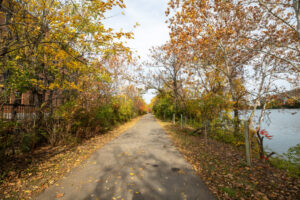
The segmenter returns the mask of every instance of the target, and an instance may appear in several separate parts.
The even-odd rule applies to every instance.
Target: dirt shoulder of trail
[[[7,174],[5,178],[0,180],[0,199],[30,199],[34,196],[50,186],[54,184],[68,173],[74,168],[80,165],[83,161],[87,159],[95,152],[109,142],[120,135],[133,126],[142,118],[138,117],[130,121],[117,127],[112,130],[84,141],[76,146],[59,146],[55,147],[47,146],[42,147],[34,151],[31,155],[19,157],[5,163],[6,173]]]
[[[208,140],[208,145],[206,146],[203,136],[193,136],[189,134],[193,130],[188,128],[180,129],[180,125],[173,125],[168,122],[164,122],[157,120],[170,137],[175,145],[190,163],[211,191],[220,199],[261,199],[265,200],[272,199],[292,199],[290,200],[299,199],[300,185],[300,179],[298,178],[288,176],[286,171],[278,169],[272,166],[268,162],[264,163],[254,159],[252,167],[248,167],[245,161],[245,157],[244,152],[236,147],[213,140]]]

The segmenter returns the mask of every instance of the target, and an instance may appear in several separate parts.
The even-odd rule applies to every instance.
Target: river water
[[[296,146],[300,141],[300,109],[271,109],[266,111],[266,116],[261,128],[266,130],[269,134],[273,136],[272,140],[264,139],[264,145],[267,152],[273,151],[279,154],[286,153],[290,147]],[[260,110],[259,109],[255,114],[255,118],[257,121],[260,114]]]

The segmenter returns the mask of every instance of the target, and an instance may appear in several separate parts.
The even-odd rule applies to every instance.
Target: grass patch
[[[287,171],[289,175],[293,177],[298,178],[300,177],[300,164],[294,163],[291,162],[282,158],[278,158],[274,157],[276,158],[270,158],[270,161],[273,166],[279,169],[282,169]]]
[[[234,189],[225,187],[222,187],[221,190],[226,193],[232,198],[234,198],[236,195],[236,193]]]

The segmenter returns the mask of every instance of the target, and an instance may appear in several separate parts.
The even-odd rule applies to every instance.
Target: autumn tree
[[[199,72],[198,76],[206,80],[205,75],[211,73],[219,73],[222,78],[226,81],[226,89],[230,95],[232,106],[234,112],[235,126],[236,134],[240,123],[239,112],[243,104],[244,98],[247,92],[244,86],[244,80],[243,76],[245,71],[245,67],[256,54],[255,52],[251,53],[244,48],[244,44],[246,44],[248,35],[256,28],[255,21],[252,21],[253,13],[248,13],[240,2],[222,1],[187,1],[181,2],[170,1],[170,8],[173,10],[166,13],[175,13],[169,20],[171,28],[171,41],[179,49],[188,52],[190,60],[191,66]],[[202,84],[206,85],[205,80]]]
[[[274,0],[244,1],[228,1],[224,0],[208,1],[189,1],[171,0],[166,14],[169,18],[170,36],[171,44],[185,59],[185,68],[188,72],[191,84],[187,87],[195,91],[209,106],[211,102],[217,105],[212,99],[220,97],[224,99],[223,105],[220,110],[228,112],[228,108],[232,108],[234,117],[234,134],[238,137],[240,122],[239,110],[252,108],[252,111],[248,120],[250,127],[254,128],[253,118],[259,104],[262,108],[257,124],[259,128],[264,119],[266,106],[269,100],[277,93],[282,93],[283,88],[278,87],[277,83],[282,82],[293,87],[299,87],[299,1],[295,0],[278,1]],[[219,119],[220,115],[209,115]]]
[[[285,0],[281,1],[269,0],[261,0],[257,1],[245,1],[244,3],[250,11],[255,11],[256,15],[255,14],[256,19],[259,19],[258,24],[259,25],[255,34],[254,33],[250,39],[251,42],[258,45],[254,48],[245,47],[249,50],[255,51],[273,58],[273,59],[277,60],[282,72],[288,73],[292,72],[289,77],[285,77],[291,82],[295,84],[299,84],[299,30],[300,26],[299,19],[300,14],[299,9],[299,0]]]
[[[177,52],[172,49],[173,48],[171,44],[167,43],[165,45],[151,49],[151,60],[148,64],[148,66],[151,66],[150,72],[150,81],[148,84],[148,88],[155,89],[161,93],[167,91],[171,91],[171,95],[173,99],[174,109],[174,113],[178,113],[180,105],[179,104],[183,97],[183,87],[185,79],[184,80],[185,70],[184,72],[185,63],[181,55]]]
[[[13,91],[19,90],[23,91],[30,90],[34,94],[36,101],[36,105],[39,109],[45,101],[45,96],[48,90],[51,97],[54,90],[62,90],[66,94],[73,90],[80,90],[79,85],[80,77],[86,74],[97,73],[90,64],[98,56],[103,54],[129,51],[129,49],[123,46],[121,42],[115,41],[122,37],[131,38],[133,33],[114,32],[113,29],[104,27],[102,22],[105,18],[105,13],[110,10],[115,6],[125,8],[125,5],[120,1],[110,1],[106,2],[98,1],[46,1],[42,0],[18,1],[7,1],[1,1],[1,16],[5,18],[4,24],[1,24],[2,29],[0,54],[1,58],[1,71],[10,74],[5,85],[6,90]]]
[[[1,96],[11,97],[16,92],[21,93],[32,92],[35,112],[26,122],[17,123],[13,118],[11,124],[18,124],[14,127],[7,130],[4,126],[0,127],[1,143],[6,144],[8,138],[18,141],[18,145],[8,144],[1,153],[14,146],[26,146],[26,149],[34,149],[35,144],[45,140],[53,145],[70,137],[87,138],[100,131],[104,131],[118,122],[123,122],[138,114],[138,110],[144,109],[145,105],[141,98],[137,99],[135,106],[133,101],[123,101],[122,93],[120,85],[129,85],[130,79],[125,68],[133,64],[131,50],[123,44],[124,40],[133,38],[133,34],[129,32],[118,32],[104,25],[104,21],[107,17],[107,13],[115,7],[126,8],[123,0],[113,0],[105,1],[73,0],[69,1],[61,0],[0,0],[0,81]],[[13,134],[21,128],[23,134]],[[22,139],[25,133],[27,138]],[[27,141],[31,144],[22,144]],[[21,140],[16,140],[18,136]]]

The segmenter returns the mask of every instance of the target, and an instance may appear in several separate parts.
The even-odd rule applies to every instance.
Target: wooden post
[[[175,113],[173,113],[173,123],[175,126]]]
[[[246,155],[247,163],[250,167],[251,166],[250,153],[249,137],[249,129],[247,121],[244,121],[244,126],[245,132],[244,130],[245,137],[245,141]]]
[[[164,122],[166,120],[165,115],[165,110],[164,113]]]
[[[187,116],[185,116],[185,125],[187,125]]]
[[[181,113],[181,130],[183,127],[183,115]]]

